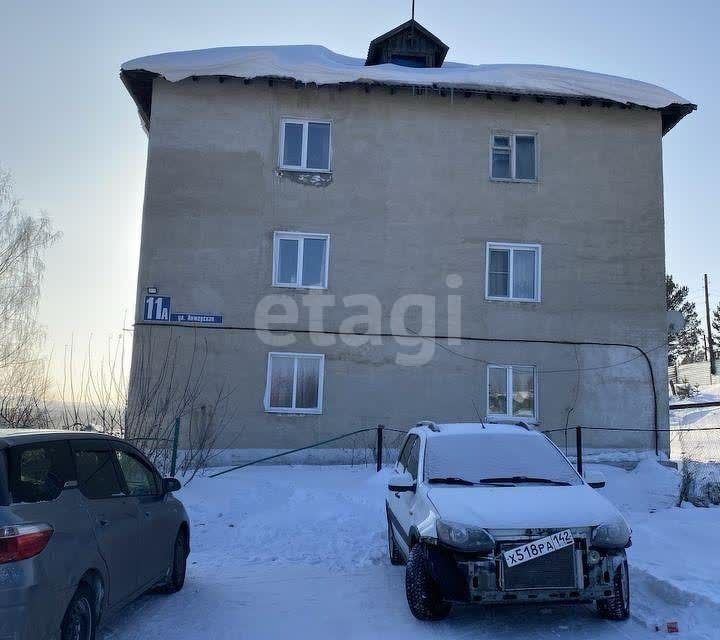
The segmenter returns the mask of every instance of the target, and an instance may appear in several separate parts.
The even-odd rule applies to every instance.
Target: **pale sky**
[[[117,76],[122,61],[157,52],[236,45],[315,43],[348,55],[364,57],[370,40],[409,18],[411,0],[313,1],[264,0],[256,2],[200,0],[48,1],[0,0],[0,164],[14,174],[17,193],[30,213],[45,209],[64,238],[49,252],[40,315],[54,353],[56,375],[62,371],[62,353],[73,338],[81,354],[92,334],[98,358],[107,339],[132,325],[147,144],[131,99]],[[679,4],[654,0],[548,1],[417,0],[416,18],[450,46],[448,60],[472,63],[531,63],[573,67],[634,78],[664,86],[700,106],[664,138],[667,269],[690,287],[692,299],[702,302],[702,273],[710,275],[712,305],[720,299],[720,215],[716,204],[720,109],[719,39],[720,3],[710,0],[690,0]]]

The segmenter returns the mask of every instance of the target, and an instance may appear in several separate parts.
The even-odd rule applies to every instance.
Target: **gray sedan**
[[[171,593],[183,588],[189,545],[189,520],[183,505],[171,493],[181,487],[175,478],[163,478],[141,452],[123,440],[94,433],[80,432],[0,429],[0,640],[92,640],[100,620],[152,588]]]

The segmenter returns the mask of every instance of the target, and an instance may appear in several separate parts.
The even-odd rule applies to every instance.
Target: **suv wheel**
[[[406,569],[406,595],[409,607],[413,615],[420,620],[440,620],[446,618],[451,609],[451,604],[443,600],[442,594],[439,586],[432,577],[428,569],[426,548],[423,543],[418,543],[411,549]]]
[[[174,543],[170,570],[167,582],[158,589],[163,593],[175,593],[181,590],[184,585],[186,571],[187,551],[187,540],[184,532],[180,531],[177,535]]]
[[[93,597],[91,590],[87,586],[81,585],[76,592],[68,606],[61,625],[61,640],[94,640],[96,627],[95,613],[92,605]]]
[[[388,549],[390,564],[396,566],[404,564],[404,561],[400,550],[395,540],[395,537],[389,517],[387,519],[387,527]]]
[[[626,559],[622,564],[616,569],[613,582],[613,595],[609,598],[596,601],[596,606],[599,613],[604,619],[619,621],[628,619],[630,614],[629,568]]]

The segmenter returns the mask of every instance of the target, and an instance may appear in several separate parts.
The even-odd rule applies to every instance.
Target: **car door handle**
[[[97,520],[97,524],[102,527],[105,527],[109,525],[110,523],[110,521],[106,519],[102,518],[101,518]]]
[[[150,519],[152,516],[151,512],[145,510],[144,515],[146,519]]]

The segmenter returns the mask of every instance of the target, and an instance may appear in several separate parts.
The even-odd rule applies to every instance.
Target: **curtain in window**
[[[533,299],[536,297],[535,288],[535,270],[536,252],[533,250],[525,250],[517,249],[513,251],[513,297],[518,298]]]
[[[507,415],[507,369],[499,367],[490,367],[488,370],[488,411],[490,414]]]
[[[271,378],[270,401],[270,407],[281,408],[292,408],[292,403],[294,368],[294,358],[285,356],[271,356]]]
[[[303,124],[299,123],[285,123],[284,128],[284,137],[283,164],[286,166],[299,167],[302,163],[302,152]]]
[[[507,297],[510,295],[509,288],[509,268],[510,252],[507,250],[499,250],[491,249],[490,252],[488,291],[489,296],[494,297]]]
[[[308,126],[307,157],[306,163],[309,169],[316,169],[329,170],[330,129],[330,124],[310,122]]]
[[[510,153],[509,149],[507,150],[494,149],[492,156],[492,177],[497,178],[511,178],[511,170]]]
[[[302,281],[303,286],[324,286],[325,282],[325,256],[327,240],[319,238],[304,238],[303,254]]]
[[[320,372],[320,360],[317,358],[297,358],[297,369],[296,408],[313,409],[318,407],[319,376]]]
[[[512,415],[520,417],[535,417],[535,396],[534,369],[531,367],[513,367],[512,372]]]
[[[285,284],[297,284],[298,252],[299,245],[298,240],[294,239],[282,238],[279,242],[278,271],[277,277],[278,283]]]
[[[516,179],[536,179],[535,158],[535,138],[532,136],[521,136],[517,135],[515,139],[516,167]]]

